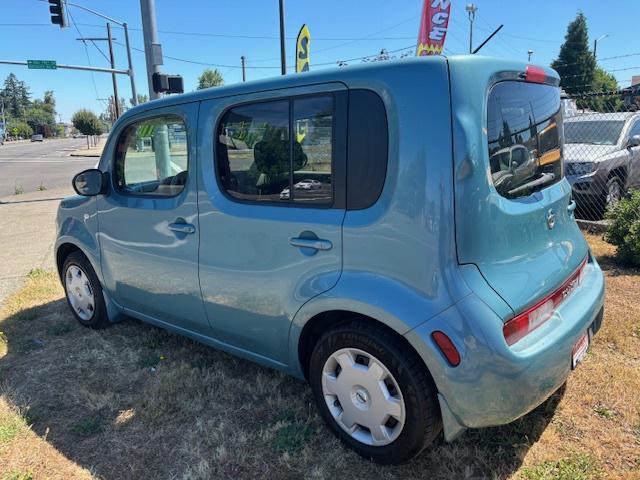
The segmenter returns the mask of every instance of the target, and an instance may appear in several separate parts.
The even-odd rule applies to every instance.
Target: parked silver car
[[[573,189],[573,194],[578,206],[586,211],[602,213],[605,207],[618,201],[631,188],[640,188],[640,113],[587,113],[565,119],[564,127],[565,141],[564,153],[566,176]]]

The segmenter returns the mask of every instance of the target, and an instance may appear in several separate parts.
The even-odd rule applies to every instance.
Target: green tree
[[[85,109],[81,109],[72,115],[72,122],[75,128],[82,134],[87,136],[87,141],[89,146],[89,137],[102,134],[104,130],[104,126],[101,120],[92,112]]]
[[[222,86],[224,83],[223,77],[217,69],[205,69],[198,79],[198,83],[197,90],[213,87]]]
[[[7,134],[13,137],[17,137],[28,138],[33,134],[33,130],[26,122],[18,120],[12,119],[7,122]]]
[[[618,83],[615,77],[600,67],[596,67],[594,74],[593,87],[593,92],[617,92],[619,88]],[[603,96],[591,97],[590,108],[593,110],[600,112],[613,112],[623,110],[623,103],[619,95],[610,95],[608,96]]]
[[[47,103],[42,100],[36,99],[27,107],[23,118],[36,133],[40,133],[46,136],[50,136],[54,134],[56,121],[55,118],[55,110],[52,103]]]
[[[137,103],[140,104],[145,103],[149,101],[149,99],[148,95],[142,94],[137,94]],[[131,106],[134,106],[132,99],[128,100],[130,101]]]
[[[560,86],[569,94],[592,91],[596,67],[596,62],[594,57],[588,46],[588,31],[586,18],[582,12],[578,12],[575,20],[568,25],[565,41],[560,48],[559,56],[551,65],[559,74],[561,78]]]
[[[16,119],[22,119],[30,102],[30,92],[24,81],[18,80],[14,73],[10,73],[5,80],[4,87],[0,93],[4,100],[6,113],[10,117]]]

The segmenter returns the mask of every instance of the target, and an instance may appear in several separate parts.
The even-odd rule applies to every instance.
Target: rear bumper
[[[406,334],[407,338],[422,356],[431,372],[439,392],[447,440],[455,436],[447,433],[458,433],[464,428],[479,428],[509,423],[529,412],[545,400],[563,384],[571,371],[571,355],[574,344],[591,326],[596,333],[602,320],[604,300],[604,279],[598,264],[593,259],[588,265],[582,284],[564,301],[550,320],[512,346],[507,346],[502,333],[502,320],[472,293],[441,314]],[[431,339],[433,330],[441,330],[449,336],[459,350],[462,360],[457,368],[448,365]]]

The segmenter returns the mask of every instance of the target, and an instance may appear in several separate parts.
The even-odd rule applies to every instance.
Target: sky
[[[278,0],[156,0],[157,25],[164,55],[163,73],[183,75],[186,91],[195,90],[198,77],[205,68],[219,68],[227,85],[241,81],[240,58],[243,54],[247,60],[247,80],[280,75]],[[473,0],[478,8],[474,25],[474,47],[502,23],[504,27],[480,52],[485,55],[514,59],[527,60],[527,50],[533,50],[532,63],[547,65],[557,56],[569,23],[581,9],[587,17],[591,45],[594,38],[609,35],[598,43],[597,52],[600,66],[615,75],[621,87],[629,86],[632,75],[640,75],[640,43],[638,39],[638,19],[640,15],[638,0],[536,0]],[[423,0],[321,0],[285,0],[285,22],[288,72],[293,72],[296,34],[305,22],[311,32],[310,69],[336,68],[336,61],[374,55],[384,48],[397,54],[415,49]],[[94,45],[75,40],[80,36],[106,37],[105,20],[74,7],[69,7],[71,26],[64,29],[50,23],[48,5],[44,0],[2,0],[0,23],[0,60],[52,59],[62,64],[108,66],[107,60]],[[110,74],[65,70],[29,70],[24,66],[0,65],[0,82],[11,72],[27,83],[34,98],[41,98],[45,90],[54,90],[61,121],[68,121],[75,110],[87,108],[99,113],[106,109],[106,100],[113,92]],[[115,19],[129,23],[132,47],[143,49],[139,0],[73,0],[73,2],[101,12]],[[452,12],[445,47],[448,53],[468,53],[469,23],[464,1],[452,0]],[[144,54],[136,49],[133,53],[136,86],[139,93],[148,93]],[[122,29],[114,28],[116,67],[126,69],[127,60]],[[120,97],[132,97],[128,76],[119,75],[118,82]],[[97,44],[106,53],[106,41]]]

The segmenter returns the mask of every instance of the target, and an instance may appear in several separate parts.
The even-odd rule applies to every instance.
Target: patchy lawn
[[[131,319],[98,333],[79,326],[68,311],[56,275],[40,271],[33,272],[24,289],[8,301],[0,317],[0,479],[79,478],[343,478],[517,478],[533,480],[551,479],[640,478],[640,272],[618,267],[612,257],[614,249],[594,235],[587,236],[607,275],[606,319],[585,361],[569,379],[566,388],[526,417],[507,426],[468,432],[451,445],[439,441],[408,465],[384,468],[368,462],[342,447],[324,427],[317,414],[308,388],[304,383]]]

